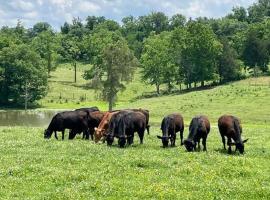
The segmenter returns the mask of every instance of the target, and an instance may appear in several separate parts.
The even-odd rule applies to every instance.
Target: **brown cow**
[[[109,123],[111,118],[114,114],[118,113],[118,111],[113,111],[111,112],[106,112],[102,120],[98,126],[97,129],[95,126],[94,139],[94,140],[96,143],[100,141],[101,138],[105,138],[106,134],[106,130],[107,131],[109,127]],[[104,141],[105,143],[105,140]]]
[[[184,123],[183,118],[181,114],[175,113],[173,114],[171,114],[163,118],[161,125],[162,135],[163,136],[157,136],[157,138],[161,139],[163,144],[163,148],[168,147],[169,140],[169,138],[171,142],[171,146],[175,146],[176,134],[178,132],[180,132],[181,145],[183,145],[183,141]]]
[[[206,141],[208,134],[210,131],[210,123],[207,117],[202,115],[201,116],[197,116],[193,118],[190,124],[189,129],[189,133],[188,137],[184,142],[185,148],[186,146],[187,151],[191,151],[196,150],[196,146],[198,143],[198,147],[200,151],[200,140],[202,137],[203,150],[205,151],[207,150],[206,145]]]
[[[239,150],[239,151],[242,155],[244,152],[244,143],[247,142],[248,139],[244,140],[242,140],[241,136],[242,132],[242,128],[240,119],[234,116],[230,115],[224,115],[219,118],[218,123],[219,131],[222,138],[223,145],[225,150],[226,150],[225,141],[225,135],[227,138],[227,144],[229,147],[228,151],[229,155],[232,151],[230,146],[235,145],[236,147],[235,151]],[[232,138],[235,141],[233,142],[232,143]]]

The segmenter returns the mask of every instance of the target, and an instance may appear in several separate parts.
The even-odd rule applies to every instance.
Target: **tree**
[[[30,36],[31,37],[35,37],[39,34],[43,32],[50,31],[52,31],[52,28],[50,24],[46,22],[40,22],[36,23],[33,27],[33,28],[28,31]]]
[[[268,71],[268,66],[270,58],[270,40],[269,36],[270,20],[267,20],[263,23],[255,24],[251,25],[247,32],[245,36],[245,40],[243,45],[243,49],[242,56],[244,63],[251,68],[255,68],[258,67],[264,72]]]
[[[171,30],[175,29],[176,28],[184,27],[186,22],[186,18],[185,16],[180,14],[175,14],[177,15],[173,15],[170,19],[169,22],[170,20],[170,26]]]
[[[265,18],[270,17],[270,0],[258,0],[258,2],[253,4],[253,5],[248,8],[248,12],[249,16],[248,15],[249,20],[251,23],[260,22],[264,20]]]
[[[201,82],[201,85],[204,86],[204,82],[210,80],[214,79],[217,69],[217,57],[221,52],[222,46],[217,39],[210,26],[203,24],[199,22],[190,22],[187,27],[186,48],[182,52],[184,72],[186,81],[190,85],[193,81],[196,85],[197,82]]]
[[[42,58],[46,60],[47,64],[47,68],[48,74],[49,75],[52,70],[56,69],[58,56],[57,52],[59,48],[58,42],[56,34],[51,31],[44,31],[40,33],[33,39],[32,44],[35,50],[39,53]]]
[[[112,32],[108,30],[103,29],[93,35],[89,39],[89,49],[95,44],[97,48],[94,52],[92,51],[91,53],[94,58],[92,59],[93,63],[93,68],[85,72],[84,77],[86,79],[91,79],[96,90],[100,91],[102,99],[108,101],[109,105],[109,110],[111,111],[117,99],[117,93],[125,89],[125,83],[131,81],[136,67],[138,65],[137,60],[132,53],[128,47],[127,43],[121,35],[120,32]]]
[[[160,84],[166,83],[168,86],[169,93],[172,88],[172,84],[175,79],[176,70],[176,66],[173,61],[169,51],[170,41],[170,35],[168,32],[164,32],[158,35],[153,34],[145,40],[144,45],[143,52],[141,57],[142,71],[142,79],[147,81],[150,85],[155,85],[157,94],[160,94]]]
[[[105,22],[106,18],[105,20],[105,17],[101,16],[101,17],[92,16],[88,16],[86,19],[86,23],[85,28],[91,31],[96,27],[94,26],[96,26],[104,22]]]
[[[60,39],[61,41],[61,46],[60,55],[61,55],[63,60],[71,63],[74,69],[74,81],[76,84],[77,80],[77,63],[81,60],[83,59],[83,41],[76,37],[77,36],[72,37],[74,36],[67,34],[69,35],[65,35]]]
[[[47,87],[47,74],[45,71],[44,63],[38,54],[32,49],[27,45],[23,44],[19,45],[12,44],[8,47],[3,48],[0,52],[0,92],[1,94],[0,99],[0,103],[5,105],[10,104],[17,105],[21,105],[25,104],[26,109],[28,102],[33,102],[45,96]]]
[[[234,7],[232,10],[232,14],[229,14],[227,17],[231,19],[235,19],[241,22],[244,22],[248,20],[247,12],[245,8],[243,7]]]
[[[170,54],[172,58],[172,62],[177,66],[177,71],[174,76],[175,76],[176,83],[179,84],[180,88],[180,91],[182,88],[182,84],[185,80],[184,68],[183,63],[183,58],[182,53],[184,49],[185,49],[187,44],[185,43],[187,35],[187,31],[186,28],[175,28],[171,33],[170,39],[169,54]]]
[[[218,57],[218,71],[220,79],[220,82],[225,82],[234,80],[239,79],[240,75],[241,65],[239,60],[237,60],[237,56],[238,56],[235,50],[229,45],[229,41],[225,38],[224,37],[221,41],[221,42],[223,46],[222,54]]]

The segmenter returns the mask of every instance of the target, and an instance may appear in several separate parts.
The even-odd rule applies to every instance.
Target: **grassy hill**
[[[127,90],[119,95],[118,108],[133,107],[146,108],[150,110],[150,136],[146,135],[143,146],[138,144],[138,137],[135,135],[135,144],[125,149],[119,149],[116,144],[111,148],[101,144],[81,140],[79,135],[74,141],[57,141],[53,138],[49,140],[43,140],[43,129],[39,128],[17,127],[0,127],[0,197],[4,199],[261,199],[269,199],[270,193],[270,114],[270,77],[265,77],[249,79],[200,91],[135,100],[145,92],[154,91],[154,87],[146,86],[139,80],[139,74],[136,74],[135,81],[127,86]],[[211,130],[207,142],[208,152],[187,153],[180,144],[179,133],[177,137],[177,147],[165,149],[161,148],[161,141],[157,139],[155,135],[160,134],[160,122],[163,116],[175,111],[183,113],[186,126],[192,117],[200,113],[208,115],[211,121]],[[98,102],[94,99],[95,94],[93,90],[85,88],[86,82],[80,78],[77,84],[71,83],[73,72],[60,67],[52,76],[50,83],[50,92],[44,100],[40,101],[44,108],[71,108],[83,106],[97,105],[106,110],[106,104]],[[217,127],[217,120],[220,114],[229,113],[239,116],[243,122],[243,138],[250,138],[245,147],[246,154],[242,155],[237,154],[229,155],[222,148],[222,144]],[[77,97],[87,93],[87,101],[78,103]],[[76,99],[65,102],[64,98],[70,98],[74,92]],[[186,139],[188,132],[188,126],[183,134]],[[58,98],[60,90],[62,98]]]

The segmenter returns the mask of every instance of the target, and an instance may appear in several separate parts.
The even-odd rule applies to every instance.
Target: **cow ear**
[[[162,137],[157,135],[158,140],[159,139],[162,139]]]
[[[245,143],[250,139],[246,139],[242,142]]]

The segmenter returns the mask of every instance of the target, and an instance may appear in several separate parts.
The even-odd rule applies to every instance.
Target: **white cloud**
[[[86,1],[82,1],[84,2],[80,2],[78,6],[79,11],[86,12],[93,12],[95,13],[101,9],[101,8],[98,4]]]
[[[33,9],[34,7],[33,3],[32,3],[28,1],[18,0],[19,1],[14,0],[16,1],[12,1],[9,3],[13,9],[17,10],[20,9],[18,10],[28,11]]]

